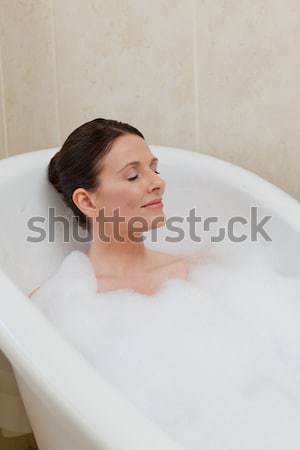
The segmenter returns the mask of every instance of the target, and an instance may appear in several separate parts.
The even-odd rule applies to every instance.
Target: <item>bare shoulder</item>
[[[180,255],[170,254],[158,251],[154,251],[150,250],[152,259],[151,266],[147,269],[151,272],[163,268],[171,272],[179,272],[187,276],[195,265],[205,265],[212,262],[218,262],[216,258],[206,252],[197,252],[190,254],[182,254]]]
[[[151,249],[152,257],[152,258],[154,266],[163,266],[167,265],[172,264],[181,260],[183,256],[179,255],[170,254],[158,251],[152,251]]]
[[[204,252],[198,253],[200,252],[184,256],[186,262],[189,266],[198,265],[205,265],[211,263],[222,263],[222,258],[219,257],[208,252]]]
[[[161,259],[171,263],[174,262],[191,262],[195,261],[196,262],[201,260],[203,256],[203,255],[198,253],[190,254],[171,254],[160,252],[155,252],[158,254]]]
[[[28,296],[30,299],[34,293],[36,293],[39,288],[39,287],[35,288]]]
[[[153,252],[156,254],[155,257],[155,268],[176,266],[177,267],[181,266],[180,267],[184,270],[189,271],[190,268],[193,263],[196,264],[197,262],[201,257],[197,255],[198,256],[190,255],[177,255],[160,252],[156,251],[158,252]]]
[[[220,260],[216,258],[217,257],[211,255],[204,252],[199,253],[198,251],[197,253],[180,255],[173,255],[161,253],[162,260],[165,260],[166,265],[167,264],[179,264],[185,266],[188,271],[194,266],[200,264],[205,264],[213,261],[217,262]]]

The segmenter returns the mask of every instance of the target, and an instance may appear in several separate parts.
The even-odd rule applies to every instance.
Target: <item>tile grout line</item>
[[[193,24],[193,61],[194,83],[195,109],[194,121],[195,125],[195,141],[196,151],[199,151],[199,93],[198,70],[198,45],[197,38],[198,40],[197,27],[197,0],[192,0]]]
[[[60,111],[59,104],[60,106],[59,95],[58,82],[57,69],[56,46],[56,36],[55,17],[54,4],[54,0],[50,0],[51,16],[50,26],[51,28],[52,55],[53,69],[54,86],[55,104],[55,109],[57,129],[56,134],[57,134],[58,144],[61,145],[61,128],[60,115]]]
[[[2,111],[2,116],[4,140],[4,149],[5,157],[9,157],[8,148],[8,144],[7,125],[7,121],[5,104],[4,79],[3,68],[2,49],[0,44],[0,92],[2,92],[2,97],[0,106]]]

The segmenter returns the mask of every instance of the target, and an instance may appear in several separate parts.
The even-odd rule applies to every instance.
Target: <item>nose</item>
[[[163,179],[157,174],[154,174],[151,179],[148,186],[148,192],[152,192],[154,190],[162,191],[163,193],[165,183]]]

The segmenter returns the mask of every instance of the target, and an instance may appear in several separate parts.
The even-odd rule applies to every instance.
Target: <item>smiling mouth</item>
[[[161,199],[158,199],[158,200],[151,202],[150,202],[147,204],[142,206],[142,207],[147,208],[159,208],[163,207],[163,204]]]

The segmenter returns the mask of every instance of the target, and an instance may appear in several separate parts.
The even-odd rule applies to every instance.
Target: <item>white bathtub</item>
[[[103,379],[97,371],[66,341],[37,309],[30,303],[27,294],[52,274],[65,255],[75,248],[84,250],[86,244],[63,243],[61,230],[56,235],[55,242],[29,243],[25,237],[35,234],[28,230],[27,221],[32,216],[48,217],[47,206],[56,206],[56,213],[65,213],[65,208],[57,194],[46,180],[46,167],[51,156],[58,149],[47,149],[10,158],[0,161],[1,222],[0,227],[0,348],[12,365],[24,405],[40,450],[95,450],[173,450],[183,448],[137,411],[133,405]],[[174,215],[185,217],[190,208],[197,206],[197,214],[203,217],[220,216],[220,224],[226,224],[231,216],[249,217],[251,207],[258,207],[259,216],[271,215],[272,219],[265,228],[273,241],[260,240],[252,244],[268,251],[269,247],[276,253],[275,264],[282,273],[300,275],[300,206],[298,202],[276,187],[246,170],[212,157],[184,150],[151,145],[151,151],[160,158],[160,175],[166,180],[165,209],[167,217]],[[216,234],[215,228],[211,233],[202,233],[203,243],[195,244],[187,234],[184,240],[175,244],[163,241],[167,233],[166,228],[160,228],[158,243],[147,242],[151,246],[169,251],[183,251],[218,244],[210,244],[211,236]]]

